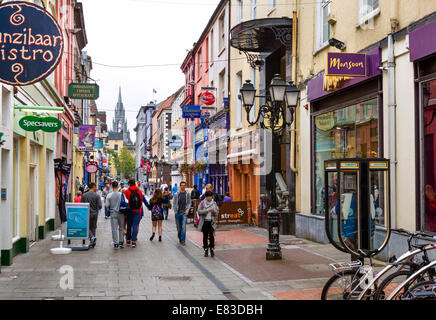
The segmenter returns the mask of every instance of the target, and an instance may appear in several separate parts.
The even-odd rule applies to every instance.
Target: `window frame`
[[[238,24],[242,22],[243,20],[243,0],[237,0],[237,10],[236,23]]]
[[[319,0],[319,2],[317,2],[317,18],[316,39],[317,43],[316,44],[316,48],[315,52],[316,52],[322,48],[326,47],[331,36],[331,27],[327,19],[329,13],[330,15],[330,9],[331,0]],[[329,39],[324,40],[324,26],[327,25],[328,29]],[[324,8],[328,6],[328,12],[327,16],[324,17]]]
[[[257,11],[257,0],[251,0],[250,15],[252,20],[255,19],[256,19]]]
[[[358,24],[359,26],[365,23],[380,13],[380,0],[377,0],[377,8],[372,8],[372,11],[363,12],[364,7],[365,8],[370,8],[370,5],[367,3],[370,1],[376,1],[374,0],[359,0],[358,15]]]

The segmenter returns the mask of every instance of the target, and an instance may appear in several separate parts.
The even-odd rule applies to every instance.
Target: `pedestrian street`
[[[177,231],[172,210],[168,219],[163,221],[163,232],[162,243],[156,237],[150,242],[151,228],[150,211],[146,210],[139,228],[137,248],[114,249],[111,236],[110,219],[105,219],[103,211],[99,213],[96,248],[85,251],[74,251],[68,255],[52,255],[49,250],[59,246],[59,242],[51,240],[51,236],[59,233],[55,230],[43,240],[33,244],[28,254],[17,256],[12,266],[2,267],[0,278],[0,299],[77,300],[124,300],[265,300],[288,299],[318,299],[319,292],[330,273],[327,269],[327,262],[347,258],[329,245],[320,245],[292,237],[282,237],[285,262],[279,262],[280,270],[273,269],[277,266],[264,267],[264,252],[268,241],[266,230],[255,227],[222,231],[217,231],[216,257],[203,257],[200,234],[191,223],[187,223],[187,237],[186,246],[180,246],[177,239]],[[296,263],[286,252],[292,253],[305,264],[303,268],[286,264]],[[251,259],[259,259],[257,268],[254,264]],[[310,266],[306,260],[309,256],[312,260]],[[317,263],[320,258],[325,264]],[[313,254],[308,254],[308,250],[313,250]],[[67,274],[73,277],[67,280]]]

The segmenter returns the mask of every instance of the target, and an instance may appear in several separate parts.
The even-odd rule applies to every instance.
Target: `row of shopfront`
[[[419,230],[436,231],[435,154],[434,136],[436,125],[434,108],[436,103],[436,43],[431,35],[436,31],[436,15],[433,14],[396,32],[360,51],[367,55],[367,77],[341,79],[326,76],[324,70],[312,78],[302,90],[301,106],[299,112],[301,133],[300,176],[297,193],[301,201],[297,204],[296,225],[296,235],[322,242],[329,242],[324,232],[325,198],[334,199],[337,190],[325,187],[324,175],[325,161],[329,159],[354,158],[387,158],[391,161],[390,200],[388,204],[388,184],[376,176],[371,183],[370,191],[374,209],[372,213],[377,232],[385,234],[387,225],[387,211],[390,207],[392,216],[391,227],[403,228],[409,230]],[[357,195],[358,185],[341,180],[342,192]],[[401,243],[391,242],[390,251],[400,250]],[[340,205],[345,207],[347,201],[344,196]]]

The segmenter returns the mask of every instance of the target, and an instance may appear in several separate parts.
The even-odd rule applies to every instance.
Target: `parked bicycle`
[[[374,295],[374,299],[379,300],[384,300],[388,296],[402,283],[417,271],[430,264],[431,262],[428,256],[428,252],[436,248],[436,244],[421,244],[413,243],[413,241],[419,240],[420,237],[425,238],[436,239],[434,234],[422,231],[412,232],[402,229],[393,229],[397,232],[408,236],[408,251],[398,259],[394,257],[390,259],[390,265],[396,268],[394,272],[388,275],[380,284]],[[409,288],[417,283],[432,279],[435,277],[435,273],[433,269],[429,269],[427,273],[420,274],[415,278],[414,282],[410,282],[402,287],[397,296],[399,297],[401,293],[405,293]],[[418,258],[421,253],[422,255],[421,259]]]
[[[434,235],[424,232],[409,232],[403,229],[394,229],[392,230],[408,235],[408,251],[398,258],[392,257],[388,265],[375,275],[375,267],[373,261],[373,257],[379,253],[379,249],[370,251],[359,249],[359,261],[329,264],[329,267],[336,273],[327,282],[322,290],[321,300],[329,300],[333,299],[340,300],[354,299],[358,300],[367,299],[382,299],[393,290],[406,278],[426,264],[430,263],[428,259],[427,252],[436,248],[435,244],[416,245],[411,242],[420,236],[434,238]],[[419,253],[423,253],[423,262],[419,263],[413,260]],[[365,265],[361,262],[366,258],[369,259],[369,265]],[[394,271],[380,283],[381,279],[392,270]]]

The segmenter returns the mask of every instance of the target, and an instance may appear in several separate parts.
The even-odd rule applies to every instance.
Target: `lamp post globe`
[[[297,106],[300,93],[300,91],[292,82],[286,87],[285,96],[286,104],[288,108],[294,108]]]
[[[281,78],[279,74],[275,74],[273,79],[272,79],[269,87],[269,91],[272,103],[279,103],[283,101],[285,97],[286,86],[287,87],[288,86],[286,82]]]
[[[247,109],[249,110],[254,105],[256,90],[250,80],[246,80],[246,81],[240,90],[242,101],[243,106]]]

